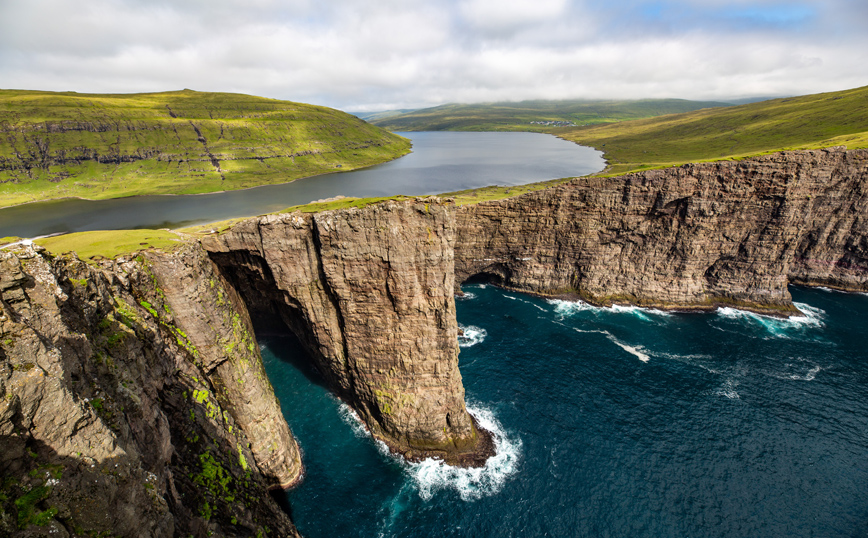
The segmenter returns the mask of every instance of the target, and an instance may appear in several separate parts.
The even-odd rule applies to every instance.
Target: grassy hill
[[[373,117],[368,121],[392,131],[437,131],[444,130],[467,131],[533,131],[548,132],[558,126],[545,124],[551,122],[571,123],[579,126],[622,121],[690,111],[711,107],[730,106],[726,103],[689,101],[677,99],[648,99],[631,101],[589,101],[575,100],[547,101],[543,100],[516,102],[480,104],[451,104],[383,117]]]
[[[144,94],[107,95],[11,90],[0,91],[0,207],[31,201],[74,196],[99,199],[145,194],[182,194],[212,192],[283,182],[327,172],[344,171],[380,163],[409,152],[410,142],[340,111],[317,106],[237,94],[184,91]]]
[[[608,125],[556,130],[557,136],[602,150],[610,164],[607,173],[618,174],[630,171],[670,166],[691,162],[743,157],[785,149],[807,149],[843,145],[851,149],[868,147],[868,86],[851,90],[764,101],[725,108],[717,108]]]

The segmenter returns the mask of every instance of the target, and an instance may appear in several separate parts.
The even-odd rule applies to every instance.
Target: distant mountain
[[[415,111],[415,109],[399,109],[393,110],[367,112],[347,112],[366,121],[371,122],[382,120],[387,118]]]
[[[449,104],[368,120],[375,124],[393,131],[435,131],[444,130],[467,131],[548,131],[559,127],[597,124],[652,117],[668,114],[681,113],[704,108],[732,106],[727,103],[717,102],[692,101],[677,99],[646,99],[642,100],[562,100],[558,101],[536,100],[513,102],[470,104]]]
[[[673,115],[605,125],[590,126],[559,131],[561,137],[603,150],[613,173],[669,166],[683,163],[753,155],[784,149],[810,149],[841,145],[851,149],[868,147],[868,87],[836,92],[768,100],[724,108],[714,108]]]
[[[323,107],[238,94],[197,92],[189,90],[159,93],[114,95],[12,90],[0,90],[0,207],[31,201],[65,197],[100,199],[145,194],[183,194],[230,190],[290,181],[297,178],[367,166],[392,159],[409,152],[410,142],[343,112]]]

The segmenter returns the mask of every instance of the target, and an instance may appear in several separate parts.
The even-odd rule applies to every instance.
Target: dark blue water
[[[866,343],[867,296],[793,288],[793,297],[806,316],[782,321],[726,309],[712,314],[668,314],[632,308],[599,309],[580,304],[548,301],[481,285],[467,286],[468,298],[458,302],[458,319],[467,329],[459,361],[470,406],[500,437],[500,456],[483,471],[455,470],[433,463],[410,465],[385,455],[320,383],[298,347],[289,338],[262,339],[266,368],[303,450],[307,475],[302,485],[288,494],[294,520],[305,537],[557,536],[706,537],[868,537],[868,347]]]
[[[494,185],[518,185],[559,178],[587,175],[601,170],[606,166],[601,152],[551,136],[537,133],[507,133],[418,132],[401,134],[413,140],[413,152],[396,160],[365,169],[306,178],[283,184],[201,195],[165,196],[142,196],[96,201],[70,199],[29,204],[0,209],[0,237],[11,236],[29,237],[81,231],[144,228],[174,228],[235,218],[259,215],[338,195],[361,197],[434,194]]]

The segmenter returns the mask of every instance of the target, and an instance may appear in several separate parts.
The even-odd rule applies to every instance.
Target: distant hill
[[[379,121],[387,118],[404,114],[414,111],[416,109],[398,109],[396,110],[392,110],[369,112],[349,112],[349,113],[369,122]]]
[[[546,131],[567,125],[585,125],[615,122],[691,111],[704,108],[731,106],[727,103],[692,101],[677,99],[648,99],[631,101],[575,100],[546,101],[542,100],[478,104],[448,104],[369,120],[374,124],[393,131],[439,131],[443,130],[466,131]]]
[[[410,141],[373,126],[356,117],[330,108],[238,94],[197,92],[189,90],[159,93],[110,95],[13,90],[0,91],[0,207],[31,201],[73,196],[96,199],[145,194],[174,194],[211,192],[285,182],[307,176],[362,167],[393,159],[410,151]]]
[[[683,114],[604,125],[557,130],[558,136],[603,150],[610,165],[609,172],[614,173],[668,166],[689,162],[746,156],[784,149],[805,149],[844,145],[851,149],[868,147],[868,86],[844,91],[770,100],[725,108],[706,109]]]

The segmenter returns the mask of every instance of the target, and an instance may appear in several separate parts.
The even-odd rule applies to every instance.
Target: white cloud
[[[868,46],[868,7],[851,0],[816,1],[786,4],[776,0],[676,1],[613,0],[607,4],[562,0],[318,0],[95,0],[79,5],[63,0],[4,0],[0,5],[0,83],[4,87],[105,92],[131,92],[190,88],[212,91],[236,91],[352,109],[422,106],[442,103],[543,98],[599,98],[679,97],[696,99],[799,94],[842,89],[868,84],[864,68]]]

